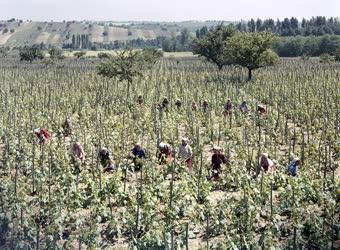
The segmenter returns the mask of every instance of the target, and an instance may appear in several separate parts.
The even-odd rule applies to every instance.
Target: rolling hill
[[[212,21],[200,22],[196,21],[174,22],[98,22],[84,21],[42,22],[26,21],[11,19],[12,20],[0,21],[0,46],[18,47],[19,46],[45,43],[46,45],[61,46],[72,42],[72,35],[88,35],[89,39],[92,43],[107,43],[115,41],[125,41],[140,38],[145,40],[154,39],[158,36],[164,36],[168,37],[174,34],[179,34],[181,30],[186,28],[193,33],[204,25],[209,27],[221,23],[217,21]]]

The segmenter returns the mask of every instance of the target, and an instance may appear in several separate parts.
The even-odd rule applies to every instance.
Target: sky
[[[174,21],[197,20],[220,20],[231,21],[248,20],[251,18],[272,18],[274,19],[294,16],[300,19],[303,17],[309,18],[313,16],[340,17],[340,0],[0,0],[0,20],[6,20],[11,18],[26,19],[37,21],[44,21],[81,20],[112,21]]]

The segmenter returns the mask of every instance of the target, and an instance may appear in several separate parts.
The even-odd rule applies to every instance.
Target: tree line
[[[244,67],[248,70],[248,80],[252,79],[253,70],[263,67],[275,65],[279,60],[278,56],[271,48],[272,43],[278,38],[272,33],[267,31],[259,32],[243,32],[237,31],[233,25],[223,26],[224,25],[219,25],[208,32],[206,36],[200,38],[195,40],[193,46],[193,52],[198,55],[204,58],[208,61],[215,64],[220,70],[227,65],[238,65]]]
[[[112,50],[130,48],[137,48],[141,49],[148,48],[162,48],[166,52],[173,52],[192,51],[192,43],[195,37],[190,33],[188,29],[181,30],[179,36],[174,33],[170,37],[162,36],[158,36],[154,39],[146,39],[140,38],[128,40],[117,40],[109,42],[103,43],[92,43],[89,39],[89,35],[72,35],[72,43],[64,43],[61,48],[68,49],[81,49],[100,50],[98,49]]]
[[[323,16],[318,16],[316,17],[312,17],[310,20],[303,18],[300,23],[297,18],[293,17],[289,18],[284,18],[282,21],[278,19],[275,21],[272,19],[264,19],[266,20],[258,19],[256,21],[252,19],[247,22],[240,22],[236,24],[236,28],[240,31],[257,32],[266,31],[264,30],[270,31],[280,36],[294,36],[298,35],[305,36],[320,36],[328,34],[331,35],[340,35],[340,22],[338,18],[327,18]]]
[[[93,45],[89,38],[89,35],[87,34],[73,34],[71,39],[71,43],[64,43],[62,46],[62,48],[67,49],[92,49],[93,47]]]
[[[284,57],[312,56],[316,57],[324,54],[328,54],[332,56],[336,55],[337,49],[340,49],[340,36],[332,35],[323,35],[325,36],[314,37],[310,36],[310,37],[297,36],[293,37],[280,37],[277,41],[273,43],[273,49],[279,56]]]
[[[264,19],[266,20],[258,19],[256,20],[252,19],[246,22],[241,21],[235,24],[230,24],[237,30],[243,32],[257,32],[270,31],[280,37],[274,43],[272,48],[280,57],[296,57],[305,55],[310,56],[319,56],[325,53],[334,55],[337,48],[340,47],[340,21],[336,18],[327,18],[322,16],[318,16],[310,19],[303,18],[301,22],[295,17],[285,18],[282,20]],[[170,37],[163,36],[159,36],[154,39],[144,39],[140,38],[123,41],[114,41],[107,43],[92,43],[89,39],[89,35],[72,35],[72,42],[63,44],[63,49],[88,49],[95,50],[100,49],[111,50],[129,48],[137,48],[141,49],[148,48],[161,48],[166,52],[173,52],[192,51],[195,40],[202,38],[208,34],[214,27],[209,28],[204,26],[192,33],[187,29],[183,29],[178,33],[172,33]]]

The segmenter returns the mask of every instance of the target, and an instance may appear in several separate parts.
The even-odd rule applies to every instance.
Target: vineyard
[[[339,206],[340,195],[339,162],[339,141],[340,119],[339,115],[340,67],[339,63],[323,64],[316,60],[281,60],[279,65],[254,71],[254,79],[247,82],[247,71],[239,67],[229,66],[219,70],[213,65],[196,57],[164,58],[135,78],[127,88],[127,82],[102,77],[95,71],[100,59],[89,58],[80,60],[69,58],[55,65],[45,65],[39,62],[26,63],[10,58],[0,60],[1,141],[0,146],[0,249],[335,249],[340,246],[340,229]],[[160,164],[157,158],[159,142],[166,142],[176,151],[183,137],[188,137],[193,153],[193,169],[188,169],[184,161],[175,156],[171,164]],[[218,179],[209,179],[213,145],[221,147],[228,159]],[[127,155],[138,141],[146,149],[148,157],[144,160],[142,169],[134,172],[134,163]],[[114,171],[105,173],[96,155],[103,146],[112,152]],[[259,157],[264,151],[276,163],[276,172],[264,173],[259,166]],[[85,162],[75,161],[70,149],[75,141],[80,141],[86,155]],[[37,128],[46,128],[51,135],[46,144],[34,143],[33,131]],[[294,156],[302,159],[297,178],[287,175],[287,166]],[[62,125],[67,117],[73,124],[72,134],[65,137]],[[228,98],[233,106],[231,115],[223,116],[223,108]],[[166,97],[170,103],[167,109],[159,109],[155,103],[160,102]],[[244,100],[248,103],[249,113],[241,113],[238,107]],[[265,105],[267,112],[261,115],[257,110],[258,104]],[[206,99],[210,108],[203,113],[202,103]],[[142,106],[136,102],[140,94],[145,102]],[[181,100],[182,107],[175,106],[177,98]],[[193,100],[197,105],[197,111],[192,108]]]

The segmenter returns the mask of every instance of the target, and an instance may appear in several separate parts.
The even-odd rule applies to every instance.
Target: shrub
[[[39,59],[43,59],[44,57],[44,55],[42,51],[39,47],[35,45],[36,46],[26,46],[20,49],[19,52],[20,60],[23,61],[28,61],[32,62],[34,60]]]
[[[78,59],[79,59],[86,55],[86,52],[82,51],[78,51],[80,52],[75,52],[73,55]]]
[[[339,46],[336,51],[335,54],[335,61],[340,62],[340,46]]]
[[[59,48],[55,47],[53,47],[48,51],[50,55],[50,58],[53,60],[59,59],[57,60],[64,59],[63,50]]]
[[[98,55],[98,58],[103,59],[108,59],[112,57],[112,55],[108,53],[103,52],[99,52],[101,53],[98,53],[97,57]]]
[[[320,62],[323,63],[329,63],[334,62],[334,57],[326,53],[322,53],[324,54],[321,54],[319,58],[320,58]]]

